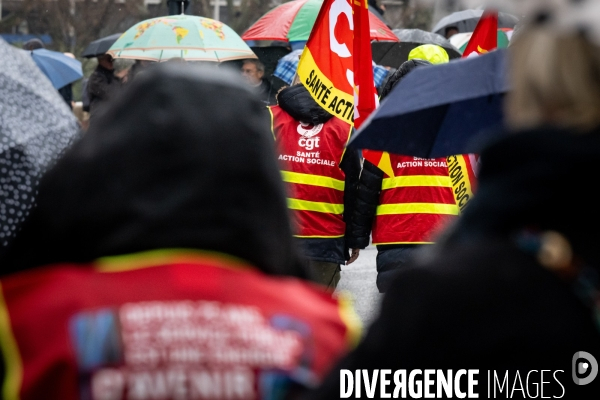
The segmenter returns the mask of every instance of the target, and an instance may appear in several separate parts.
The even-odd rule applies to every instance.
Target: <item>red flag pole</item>
[[[354,125],[357,130],[369,115],[375,110],[378,104],[376,88],[374,84],[371,47],[369,31],[370,31],[367,0],[353,0],[354,38],[353,66],[354,72],[354,92],[355,104]]]
[[[354,38],[354,52],[353,56],[355,109],[354,116],[354,126],[357,130],[367,118],[379,105],[377,91],[374,83],[372,53],[370,39],[370,30],[368,5],[367,0],[353,0]],[[363,149],[363,157],[386,173],[389,176],[394,176],[389,159],[389,154],[385,152]]]

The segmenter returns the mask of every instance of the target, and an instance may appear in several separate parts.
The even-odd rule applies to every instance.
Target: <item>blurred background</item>
[[[83,69],[86,76],[95,68],[96,59],[84,59],[80,55],[87,45],[98,38],[123,31],[141,20],[169,14],[169,5],[167,0],[0,0],[0,36],[9,43],[18,46],[32,38],[39,38],[49,50],[74,53],[83,64]],[[454,11],[471,8],[479,8],[484,0],[368,0],[372,11],[378,11],[391,29],[399,28],[431,30],[437,21]],[[266,12],[285,2],[280,0],[187,0],[185,14],[200,15],[221,21],[233,28],[240,35]],[[81,88],[75,84],[74,89],[75,100],[79,100]]]

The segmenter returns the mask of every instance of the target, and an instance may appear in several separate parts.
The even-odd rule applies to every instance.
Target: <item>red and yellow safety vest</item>
[[[372,242],[376,245],[401,244],[420,244],[433,243],[432,235],[460,213],[456,201],[446,158],[425,159],[409,156],[390,154],[391,165],[395,176],[383,178],[379,204],[377,208],[372,233]]]
[[[277,152],[283,180],[287,183],[288,205],[295,223],[295,237],[332,238],[345,236],[345,224],[343,219],[345,175],[339,166],[351,133],[351,126],[338,118],[332,118],[325,123],[314,126],[303,124],[295,120],[278,106],[272,106],[270,110],[272,118],[272,129],[276,142]]]
[[[56,265],[38,268],[5,277],[0,280],[0,343],[5,366],[2,398],[27,400],[124,399],[269,399],[291,379],[307,385],[318,383],[339,357],[349,349],[349,341],[358,339],[354,316],[346,303],[307,283],[294,279],[268,276],[239,260],[220,254],[191,251],[162,250],[100,260],[90,265]]]

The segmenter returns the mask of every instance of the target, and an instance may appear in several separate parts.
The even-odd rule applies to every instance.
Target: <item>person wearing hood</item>
[[[283,178],[287,185],[288,203],[295,223],[294,233],[311,270],[319,282],[331,290],[335,289],[340,278],[341,265],[353,263],[359,255],[359,251],[368,245],[369,238],[356,236],[349,218],[354,205],[360,168],[360,159],[357,151],[345,148],[351,134],[351,126],[324,110],[312,97],[310,93],[302,84],[297,83],[280,91],[277,96],[278,105],[269,107],[272,128]]]
[[[353,225],[363,235],[372,234],[372,242],[377,248],[376,266],[377,270],[376,284],[380,293],[384,293],[388,288],[396,273],[404,267],[417,249],[434,243],[435,235],[460,214],[454,195],[446,158],[442,157],[429,160],[404,155],[388,154],[395,177],[390,177],[368,160],[364,161],[359,183],[357,202],[352,219]],[[427,47],[421,46],[411,52],[411,59],[403,63],[388,81],[381,91],[382,102],[406,75],[415,69],[434,64],[422,58],[428,53],[434,62],[443,62],[445,50],[438,46],[429,46],[431,51],[427,52]]]
[[[475,391],[482,398],[536,397],[574,399],[596,399],[600,390],[598,363],[600,359],[600,255],[597,230],[600,219],[595,185],[597,165],[600,154],[600,61],[597,2],[584,0],[580,2],[556,2],[528,15],[527,25],[508,49],[511,90],[505,99],[506,127],[482,148],[478,192],[461,216],[434,245],[418,253],[410,264],[398,274],[384,297],[379,315],[360,345],[337,365],[321,388],[308,398],[315,399],[339,398],[340,390],[340,370],[405,370],[454,371],[464,367],[477,372]],[[424,374],[417,377],[421,384],[427,378]]]
[[[268,124],[258,115],[264,106],[235,74],[184,63],[163,63],[138,76],[109,107],[101,109],[101,116],[41,180],[37,205],[2,260],[0,316],[1,350],[5,360],[1,375],[6,398],[72,400],[77,399],[275,398],[313,387],[358,336],[355,316],[345,300],[335,299],[318,285],[302,279],[308,277],[294,246],[283,188]]]

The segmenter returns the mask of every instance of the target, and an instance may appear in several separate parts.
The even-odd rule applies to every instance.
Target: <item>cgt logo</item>
[[[598,373],[598,363],[596,359],[591,354],[584,351],[579,351],[573,355],[572,362],[572,376],[573,380],[576,385],[586,385],[592,382],[596,377]]]
[[[302,136],[298,142],[299,146],[304,148],[309,151],[313,150],[315,148],[319,148],[319,143],[320,137],[315,137],[322,129],[324,124],[320,124],[313,126],[306,124],[300,123],[297,128],[297,132]]]

